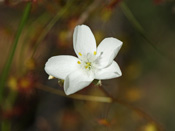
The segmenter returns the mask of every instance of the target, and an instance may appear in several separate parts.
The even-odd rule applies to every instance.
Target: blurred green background
[[[1,130],[51,131],[106,131],[156,131],[160,130],[175,131],[175,108],[174,104],[175,96],[175,26],[175,0],[111,0],[66,0],[35,0],[31,1],[19,0],[0,0],[0,66],[1,80],[6,66],[5,63],[9,60],[9,55],[12,51],[17,32],[20,26],[21,19],[28,5],[30,11],[20,35],[9,72],[5,81],[5,85],[0,87],[3,91],[0,94],[2,97],[0,113]],[[123,74],[120,78],[110,80],[102,81],[104,89],[113,97],[128,103],[133,107],[139,108],[155,120],[144,118],[142,113],[138,113],[134,108],[128,108],[126,103],[107,103],[91,101],[87,101],[82,98],[78,100],[64,96],[62,87],[58,83],[58,79],[49,80],[47,75],[44,70],[45,63],[51,56],[58,55],[75,55],[72,43],[72,35],[74,27],[80,24],[85,24],[89,26],[94,34],[98,45],[105,37],[114,37],[123,41],[123,46],[115,60],[119,65]],[[75,94],[81,94],[91,96],[106,96],[98,87],[90,86]],[[53,88],[54,91],[48,90]]]

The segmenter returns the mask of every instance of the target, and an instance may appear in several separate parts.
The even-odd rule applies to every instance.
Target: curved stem
[[[152,123],[154,123],[159,131],[164,131],[164,128],[156,121],[149,115],[140,109],[126,102],[119,99],[117,99],[112,96],[101,86],[99,86],[101,90],[105,93],[107,97],[99,96],[91,96],[87,95],[75,94],[67,96],[66,96],[64,92],[57,89],[52,88],[38,83],[36,86],[38,89],[52,93],[58,95],[65,97],[79,100],[83,100],[96,102],[113,103],[117,103],[133,111],[143,118]]]
[[[149,37],[142,26],[141,25],[137,20],[128,7],[123,0],[121,3],[120,1],[120,7],[122,10],[124,14],[131,23],[140,34],[156,51],[161,55],[164,57],[166,57],[169,61],[174,63],[175,65],[175,60],[170,57],[161,50],[155,46],[155,42],[153,42],[153,40],[149,38]]]
[[[1,130],[4,131],[10,131],[11,125],[8,120],[5,120],[1,122]]]
[[[22,32],[23,29],[25,25],[30,12],[31,6],[32,5],[31,2],[28,2],[26,6],[22,17],[21,22],[18,28],[17,33],[15,37],[14,42],[13,42],[11,50],[5,65],[3,71],[2,70],[2,75],[0,81],[0,103],[2,103],[3,95],[4,88],[8,74],[9,74],[10,69],[14,56],[18,43],[18,41]],[[11,129],[11,124],[9,120],[2,120],[1,123],[1,130],[4,131],[10,131]],[[16,95],[15,95],[12,93],[9,94],[9,99],[7,103],[10,102],[14,102]]]
[[[98,102],[111,103],[112,101],[113,100],[109,97],[97,96],[90,96],[78,94],[68,95],[70,96],[65,95],[65,93],[63,91],[56,89],[43,85],[39,83],[37,83],[36,86],[38,89],[49,92],[53,94],[59,95],[61,96],[70,98],[80,100],[93,101]]]
[[[30,12],[31,6],[32,5],[31,2],[28,2],[25,9],[22,17],[21,22],[18,28],[17,33],[15,37],[15,39],[12,45],[12,47],[10,53],[8,57],[5,65],[2,71],[2,73],[0,81],[0,103],[2,102],[3,92],[7,77],[12,63],[12,61],[14,57],[15,52],[18,44],[18,39],[19,41],[20,36],[25,25]]]

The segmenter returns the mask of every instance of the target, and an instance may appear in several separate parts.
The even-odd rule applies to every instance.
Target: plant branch
[[[97,102],[111,103],[112,101],[113,100],[109,97],[95,96],[90,96],[78,94],[68,95],[70,96],[65,95],[65,93],[63,91],[56,89],[43,85],[39,83],[37,83],[36,86],[38,89],[49,92],[53,94],[56,94],[61,96],[70,98],[80,100],[92,101]]]
[[[39,83],[38,82],[36,87],[41,90],[49,92],[53,94],[59,95],[65,97],[79,100],[83,100],[96,102],[113,103],[117,103],[125,107],[126,107],[131,110],[138,114],[139,116],[156,125],[157,129],[159,129],[159,131],[164,131],[164,128],[156,121],[149,115],[140,109],[126,102],[119,99],[117,99],[112,96],[101,86],[99,86],[101,90],[105,93],[106,97],[100,96],[91,96],[87,95],[75,94],[67,96],[63,91],[56,89],[43,85]]]

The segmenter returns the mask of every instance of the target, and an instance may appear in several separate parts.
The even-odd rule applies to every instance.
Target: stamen
[[[96,53],[98,52],[94,51],[94,55],[96,55]]]
[[[91,63],[89,62],[85,63],[89,66],[91,66]]]
[[[56,77],[49,75],[48,79],[51,80],[49,79],[54,79]]]
[[[83,55],[79,52],[78,54],[81,56]]]
[[[79,61],[76,63],[81,64],[81,62]]]

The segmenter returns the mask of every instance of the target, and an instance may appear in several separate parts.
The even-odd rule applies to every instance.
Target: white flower
[[[45,66],[45,71],[51,76],[64,80],[64,90],[67,95],[73,94],[74,93],[88,86],[94,79],[98,79],[101,80],[114,78],[118,77],[122,75],[121,71],[118,65],[114,60],[114,59],[118,53],[122,45],[122,42],[115,38],[107,38],[103,40],[97,48],[96,47],[96,41],[93,34],[88,26],[84,25],[80,25],[75,27],[73,37],[73,47],[78,57],[78,58],[73,56],[67,55],[63,55],[51,57],[47,62]]]

